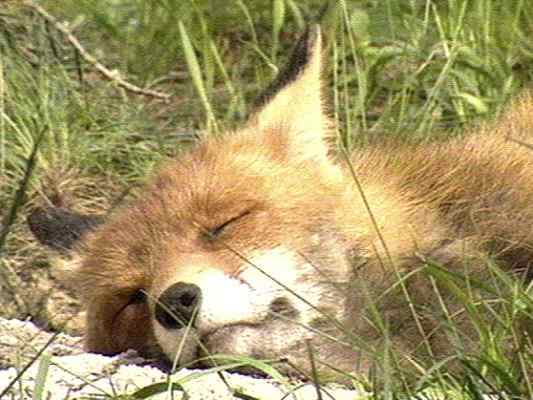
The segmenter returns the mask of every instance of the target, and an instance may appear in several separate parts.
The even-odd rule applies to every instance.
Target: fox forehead
[[[325,169],[312,158],[300,158],[292,157],[289,150],[290,135],[291,125],[285,126],[280,124],[273,127],[261,128],[256,125],[252,125],[236,132],[227,132],[222,136],[211,136],[206,138],[195,147],[177,159],[170,162],[166,167],[161,170],[155,180],[155,189],[166,188],[171,188],[183,194],[192,193],[198,194],[214,190],[220,191],[224,188],[228,189],[232,187],[238,188],[242,185],[249,190],[254,189],[258,190],[262,188],[260,184],[268,184],[278,187],[285,182],[290,182],[290,177],[294,177],[302,184],[308,177],[308,182],[320,183],[316,179],[317,175],[328,179],[331,183],[336,180],[326,174],[338,171],[333,165]],[[254,185],[250,187],[250,180],[254,180]],[[177,189],[175,183],[180,185]],[[282,182],[279,178],[285,178]]]
[[[321,179],[322,171],[311,164],[302,166],[300,162],[294,165],[259,133],[248,130],[227,135],[223,141],[216,137],[208,139],[164,167],[147,186],[140,197],[112,215],[104,226],[88,236],[85,248],[86,270],[105,269],[105,276],[100,275],[100,282],[94,282],[91,291],[106,279],[112,281],[115,291],[120,288],[146,287],[167,270],[183,264],[180,260],[188,254],[208,254],[218,257],[217,263],[224,269],[236,264],[235,256],[227,255],[227,248],[204,240],[202,234],[246,212],[250,212],[224,240],[238,250],[249,250],[273,247],[302,236],[301,230],[322,225],[324,220],[330,220],[339,191]],[[310,215],[310,209],[321,210],[314,215]],[[307,196],[311,189],[317,196]],[[128,279],[116,278],[127,275]]]
[[[209,138],[181,157],[164,166],[142,193],[142,197],[129,206],[130,210],[125,210],[126,220],[134,220],[141,224],[156,225],[160,230],[167,225],[173,231],[203,228],[208,229],[248,211],[258,212],[268,210],[272,215],[291,219],[293,212],[299,221],[301,212],[309,216],[309,208],[302,211],[302,207],[310,207],[320,210],[327,209],[326,204],[334,198],[337,200],[343,188],[312,160],[296,161],[287,157],[286,151],[277,148],[278,141],[267,139],[272,135],[277,138],[283,135],[278,132],[258,132],[249,128],[242,131],[225,135],[223,139],[216,137]],[[310,192],[315,193],[314,197],[309,196]]]

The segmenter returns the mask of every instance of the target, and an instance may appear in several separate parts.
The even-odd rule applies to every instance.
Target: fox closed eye
[[[221,224],[218,225],[213,228],[204,230],[204,235],[206,239],[211,241],[220,237],[227,227],[244,217],[250,214],[252,212],[249,210],[247,210],[227,220]]]
[[[146,302],[146,294],[144,290],[140,289],[131,294],[131,296],[129,298],[128,305],[134,304],[138,304]]]
[[[147,296],[145,290],[139,289],[130,293],[127,297],[123,298],[123,305],[116,311],[113,319],[114,323],[118,321],[126,315],[130,315],[133,311],[134,314],[140,307],[144,307],[146,304]]]

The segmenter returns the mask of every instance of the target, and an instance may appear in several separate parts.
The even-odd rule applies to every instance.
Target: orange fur
[[[88,308],[87,348],[92,351],[114,353],[133,348],[149,354],[158,346],[158,336],[154,332],[154,307],[161,295],[176,280],[200,283],[217,272],[231,279],[253,274],[243,258],[269,259],[290,266],[296,256],[313,261],[294,261],[297,268],[317,267],[317,273],[295,278],[295,289],[314,280],[321,290],[318,305],[326,315],[338,317],[350,333],[324,326],[329,320],[297,306],[298,300],[278,296],[271,302],[271,310],[312,315],[308,322],[344,339],[354,336],[379,342],[381,333],[367,320],[368,293],[380,294],[393,283],[396,272],[413,270],[423,265],[423,258],[432,259],[451,269],[464,270],[466,258],[474,260],[471,271],[483,275],[483,257],[491,255],[510,268],[528,268],[533,255],[533,234],[529,224],[533,217],[533,152],[507,138],[533,142],[533,97],[523,95],[500,120],[476,127],[468,135],[445,142],[420,145],[392,143],[373,144],[356,151],[350,160],[362,190],[355,183],[345,159],[334,161],[326,144],[329,122],[322,110],[320,91],[320,35],[305,39],[302,65],[266,100],[243,129],[203,140],[194,150],[162,167],[138,199],[112,214],[105,224],[87,235],[78,249],[80,260],[68,277]],[[205,340],[212,351],[242,348],[226,337],[236,333],[243,344],[259,330],[260,347],[243,353],[264,356],[293,356],[306,364],[305,350],[298,343],[306,335],[265,317],[258,322],[254,313],[247,324],[236,326],[248,332],[241,335],[233,325],[216,328],[224,333]],[[378,304],[387,319],[401,328],[392,332],[409,352],[418,333],[405,302],[395,297]],[[326,344],[317,339],[318,354],[350,370],[369,368],[368,359],[338,343]],[[429,283],[417,275],[413,280],[412,295],[422,306],[434,302]],[[270,342],[283,337],[285,330],[298,339],[285,345]],[[147,302],[131,303],[132,296],[140,290],[148,294]],[[435,348],[446,348],[443,336],[435,335],[430,338]],[[429,314],[420,324],[430,332],[436,325]],[[221,302],[234,294],[222,288]],[[277,271],[276,265],[266,266],[281,276],[291,271]],[[299,295],[305,297],[315,286],[311,285]],[[327,280],[331,290],[321,288]]]

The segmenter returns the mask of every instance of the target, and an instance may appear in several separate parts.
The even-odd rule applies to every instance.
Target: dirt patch
[[[114,199],[121,195],[123,188],[116,184],[112,178],[104,176],[96,178],[72,168],[51,167],[49,172],[43,173],[29,197],[29,201],[19,210],[15,223],[11,226],[7,241],[0,258],[0,317],[12,319],[30,320],[39,327],[48,331],[59,331],[79,335],[83,332],[84,316],[75,292],[63,285],[59,278],[63,263],[68,262],[68,257],[47,249],[34,238],[27,225],[26,218],[36,207],[58,206],[89,214],[101,214],[108,210]],[[0,221],[4,220],[7,208],[0,210]],[[13,200],[8,198],[8,205]]]
[[[66,399],[91,398],[105,398],[114,394],[130,394],[154,384],[162,384],[163,392],[150,397],[153,400],[170,398],[168,381],[178,383],[173,394],[175,399],[231,399],[244,398],[242,394],[264,399],[280,399],[294,391],[299,399],[317,399],[316,388],[310,384],[299,385],[285,384],[268,379],[261,379],[234,373],[217,373],[209,371],[183,369],[169,376],[160,369],[148,364],[137,356],[135,352],[128,352],[112,357],[82,352],[81,338],[58,334],[42,355],[18,379],[16,384],[12,385],[18,374],[54,335],[38,329],[33,323],[0,318],[0,394],[10,386],[9,390],[2,398],[19,400],[32,399],[33,393],[43,384],[43,394],[41,398]],[[359,392],[338,387],[322,388],[324,398],[334,398],[340,400],[355,400],[361,396]]]
[[[83,330],[83,315],[80,304],[72,293],[60,283],[54,271],[54,265],[50,266],[45,260],[42,250],[36,249],[34,244],[26,244],[28,248],[33,249],[35,256],[30,258],[20,254],[4,258],[0,266],[2,270],[0,277],[0,316],[6,318],[14,318],[33,321],[37,326],[50,331],[62,331],[74,334],[81,334]]]

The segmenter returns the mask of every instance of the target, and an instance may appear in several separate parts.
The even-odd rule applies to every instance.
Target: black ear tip
[[[103,221],[103,218],[99,216],[84,215],[61,208],[51,208],[38,208],[31,212],[27,218],[27,222],[30,229],[39,242],[56,250],[67,250],[72,248],[82,237],[87,232],[93,229]]]
[[[316,24],[312,24],[307,26],[305,31],[300,38],[293,52],[293,59],[299,59],[299,64],[306,65],[312,57],[315,52],[320,51],[321,30],[320,25]]]
[[[313,24],[308,26],[307,31],[308,38],[307,40],[309,44],[313,44],[318,40],[320,39],[321,35],[321,28],[319,24]]]
[[[35,236],[38,240],[42,242],[43,235],[45,235],[47,229],[46,228],[50,221],[51,217],[51,213],[46,210],[42,208],[37,208],[32,211],[27,217],[26,221],[31,231]]]
[[[316,24],[309,25],[298,40],[286,65],[280,71],[273,82],[259,95],[254,104],[254,109],[258,110],[270,101],[275,95],[298,79],[301,75],[310,65],[316,56],[320,57],[321,45],[320,39],[321,35],[320,25]]]
[[[318,49],[319,41],[321,40],[321,29],[319,24],[312,24],[308,25],[305,31],[300,40],[300,44],[306,51],[310,57],[312,53]]]

